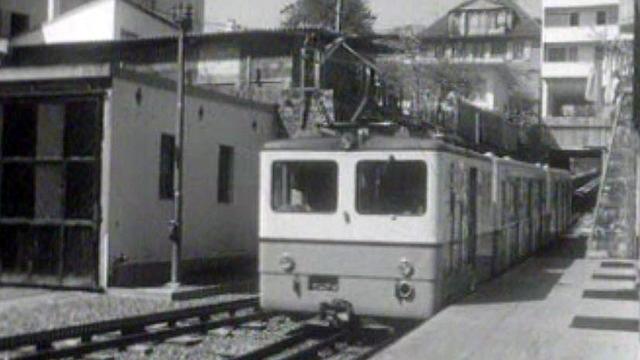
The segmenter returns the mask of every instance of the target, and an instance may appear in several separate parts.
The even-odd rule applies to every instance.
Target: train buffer
[[[635,359],[639,355],[638,312],[638,293],[635,286],[637,262],[633,261],[586,259],[585,254],[585,236],[564,239],[557,248],[529,259],[497,279],[479,286],[475,293],[449,306],[391,346],[377,355],[374,359],[590,359]]]

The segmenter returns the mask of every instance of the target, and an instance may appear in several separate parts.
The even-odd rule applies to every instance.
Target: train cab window
[[[357,164],[357,187],[356,202],[357,210],[360,214],[379,215],[420,215],[425,212],[426,204],[426,179],[427,175],[426,164],[422,161],[406,161],[391,160],[387,161],[362,161]]]
[[[289,162],[275,162],[273,166],[272,187],[272,207],[276,212],[315,213],[325,213],[334,212],[337,207],[337,164],[329,161],[293,161]]]

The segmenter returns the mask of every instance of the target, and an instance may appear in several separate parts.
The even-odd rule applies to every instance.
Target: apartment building
[[[621,21],[624,16],[619,0],[543,0],[542,63],[542,120],[555,141],[557,148],[565,153],[580,157],[590,154],[594,157],[599,157],[601,149],[606,148],[609,142],[611,126],[611,105],[614,100],[615,87],[607,86],[618,81],[615,69],[618,68],[618,61],[611,50],[624,38],[621,31]]]
[[[85,41],[98,41],[128,39],[167,35],[174,32],[168,20],[171,16],[171,9],[179,3],[189,4],[193,7],[194,17],[194,32],[200,32],[203,27],[204,0],[42,0],[0,0],[0,39],[4,39],[5,47],[8,39],[12,38],[12,43],[22,45]]]
[[[544,23],[543,30],[542,96],[542,117],[584,117],[595,116],[597,106],[603,102],[602,93],[597,87],[602,87],[604,79],[593,79],[597,67],[603,61],[606,43],[617,39],[619,35],[619,0],[543,0]]]
[[[474,105],[491,111],[502,112],[510,108],[512,97],[516,92],[535,103],[539,97],[540,27],[539,23],[514,2],[509,0],[475,0],[464,2],[454,8],[419,35],[423,51],[418,59],[425,64],[448,63],[467,70],[474,69],[481,79],[470,99]]]

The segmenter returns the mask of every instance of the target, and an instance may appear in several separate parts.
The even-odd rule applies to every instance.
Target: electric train
[[[571,218],[571,185],[569,172],[464,149],[437,139],[373,135],[356,137],[324,136],[277,141],[266,144],[261,154],[260,197],[260,260],[259,270],[262,308],[266,310],[309,313],[317,313],[322,307],[337,301],[350,306],[356,316],[416,319],[427,319],[449,302],[473,290],[476,284],[504,271],[550,243],[567,228]]]

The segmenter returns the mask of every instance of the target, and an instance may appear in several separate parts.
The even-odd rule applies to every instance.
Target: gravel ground
[[[210,304],[246,298],[248,295],[223,295],[199,300],[175,302],[145,298],[126,297],[101,294],[74,292],[52,292],[50,296],[40,296],[17,303],[14,298],[8,306],[3,306],[0,301],[0,337],[87,323],[157,312],[198,305]],[[6,289],[2,288],[0,293],[4,293]]]
[[[24,301],[17,302],[13,300],[7,302],[8,306],[3,306],[0,299],[0,337],[79,324],[206,304],[210,304],[246,298],[248,295],[222,295],[210,298],[181,302],[78,292],[51,292],[50,296],[32,296],[31,292],[22,292],[0,288],[1,297],[15,299],[19,295],[26,296]],[[256,321],[233,328],[214,329],[205,335],[194,336],[196,341],[190,345],[175,344],[170,341],[160,344],[146,344],[133,346],[124,351],[109,351],[105,353],[118,360],[157,359],[228,359],[251,351],[282,339],[302,325],[302,321],[282,315],[271,317],[264,321]],[[349,344],[341,344],[336,352],[326,351],[324,358],[347,360],[358,356],[369,349],[370,343],[366,341]]]
[[[251,323],[247,326],[241,326],[237,328],[226,328],[213,330],[208,333],[200,343],[190,346],[176,345],[165,343],[155,346],[148,352],[140,351],[140,349],[132,349],[122,352],[115,353],[115,358],[119,360],[158,359],[227,359],[231,357],[240,355],[282,339],[291,331],[299,328],[300,323],[285,316],[275,316],[263,322]]]

